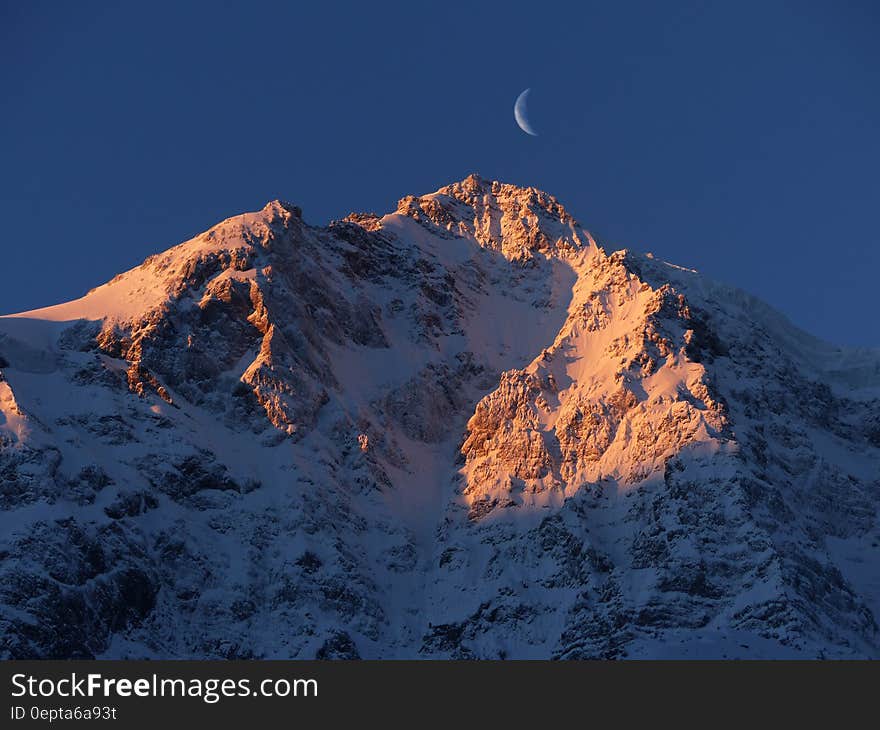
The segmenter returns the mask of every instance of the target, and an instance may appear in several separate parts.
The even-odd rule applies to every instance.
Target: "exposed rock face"
[[[70,303],[0,320],[0,655],[7,657],[511,657],[880,657],[880,527],[880,352],[839,350],[810,338],[751,297],[645,255],[605,251],[551,195],[472,176],[429,195],[405,197],[391,215],[353,214],[322,229],[305,224],[297,207],[275,201],[261,211],[229,219]]]

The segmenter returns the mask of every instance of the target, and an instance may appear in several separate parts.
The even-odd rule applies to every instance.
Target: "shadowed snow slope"
[[[228,219],[72,302],[0,319],[0,655],[10,658],[53,657],[479,658],[690,657],[879,657],[880,353],[833,348],[798,330],[765,304],[689,270],[626,251],[607,253],[550,194],[471,176],[429,195],[404,197],[390,215],[355,214],[325,227],[310,227],[296,207],[276,200],[260,211]]]

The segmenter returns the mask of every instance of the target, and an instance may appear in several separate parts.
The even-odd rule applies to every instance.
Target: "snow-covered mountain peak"
[[[283,216],[290,215],[300,219],[302,216],[302,209],[298,206],[288,201],[279,199],[275,199],[270,201],[264,206],[263,211],[273,216]]]
[[[570,257],[595,244],[591,237],[553,196],[534,188],[486,180],[473,173],[463,180],[443,187],[433,193],[420,196],[409,195],[399,201],[396,214],[407,216],[453,235],[471,236],[486,248],[499,251],[510,260],[529,260],[536,254]]]
[[[157,311],[167,310],[170,304],[187,295],[196,296],[208,282],[225,278],[252,278],[254,268],[268,263],[267,255],[272,252],[294,254],[294,243],[306,228],[300,207],[280,200],[272,200],[259,211],[240,214],[221,221],[204,232],[163,252],[151,256],[138,266],[118,275],[108,282],[91,290],[82,298],[62,304],[12,315],[16,317],[52,321],[100,320],[110,325],[140,320]]]
[[[234,216],[69,303],[0,319],[0,650],[1,656],[314,657],[878,656],[880,448],[880,354],[832,347],[802,333],[764,303],[684,268],[624,250],[608,254],[550,194],[472,176],[426,195],[405,197],[389,215],[353,214],[323,227],[307,225],[296,206],[276,200],[258,211]]]

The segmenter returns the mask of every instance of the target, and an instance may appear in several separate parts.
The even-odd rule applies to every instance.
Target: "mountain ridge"
[[[273,200],[260,211],[234,216],[69,303],[0,318],[0,496],[5,514],[0,612],[5,656],[249,657],[411,657],[878,656],[877,503],[880,498],[880,353],[824,345],[751,296],[643,254],[605,250],[550,194],[472,176],[426,195],[404,197],[388,215],[353,214],[324,226],[309,226],[293,204]]]

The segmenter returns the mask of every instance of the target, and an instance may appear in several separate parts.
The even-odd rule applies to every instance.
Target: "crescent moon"
[[[518,125],[523,131],[532,136],[538,136],[529,122],[527,112],[527,99],[530,92],[530,88],[526,88],[518,97],[514,106],[514,113],[515,119]]]

